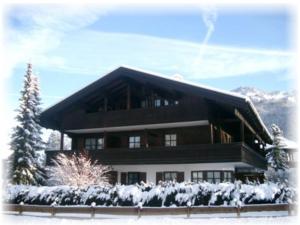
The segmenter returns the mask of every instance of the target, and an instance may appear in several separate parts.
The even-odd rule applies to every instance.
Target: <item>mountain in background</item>
[[[251,87],[240,87],[231,91],[249,97],[255,106],[265,124],[270,131],[273,123],[279,126],[283,132],[283,134],[285,137],[294,141],[296,140],[297,136],[295,132],[296,128],[296,91],[285,92],[281,91],[268,92],[258,89]]]

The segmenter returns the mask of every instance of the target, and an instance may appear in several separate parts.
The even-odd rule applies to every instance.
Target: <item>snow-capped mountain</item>
[[[278,125],[282,130],[285,137],[292,140],[296,140],[296,135],[294,129],[296,127],[295,123],[296,119],[296,91],[285,92],[281,91],[267,92],[256,88],[250,87],[240,87],[231,91],[242,95],[247,96],[251,99],[268,129],[270,130],[271,125],[274,123]]]

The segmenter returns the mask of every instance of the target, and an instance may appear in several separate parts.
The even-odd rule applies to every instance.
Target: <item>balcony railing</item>
[[[88,152],[92,159],[98,160],[100,163],[113,165],[122,164],[169,164],[192,163],[203,163],[226,162],[243,162],[259,168],[266,169],[266,162],[265,158],[240,141],[235,143],[225,144],[208,144],[190,145],[171,147],[155,147],[131,149],[127,148],[111,148],[99,150],[92,150]],[[47,164],[51,166],[51,161],[58,153],[72,154],[78,152],[77,150],[62,151],[56,150],[51,151],[46,151]]]
[[[141,108],[126,110],[111,111],[105,112],[86,113],[83,111],[71,114],[65,117],[63,121],[63,126],[65,130],[81,129],[85,129],[99,127],[104,127],[123,126],[141,124],[165,123],[172,122],[199,120],[207,119],[207,113],[204,109],[199,106],[195,105],[192,109],[189,105],[184,104],[182,105],[173,106],[154,108]]]

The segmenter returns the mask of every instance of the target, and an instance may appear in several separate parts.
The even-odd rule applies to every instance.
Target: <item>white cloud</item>
[[[109,10],[108,7],[105,7],[97,5],[86,5],[80,4],[78,5],[29,5],[13,6],[6,9],[6,13],[7,17],[22,24],[22,27],[16,26],[6,26],[4,38],[5,45],[4,49],[6,53],[5,62],[5,72],[1,75],[7,77],[13,74],[11,73],[17,64],[24,64],[29,61],[42,67],[44,66],[52,67],[63,66],[65,62],[64,58],[54,53],[50,54],[48,53],[60,47],[61,41],[67,33],[86,27],[96,21]]]
[[[134,34],[118,33],[112,33],[92,31],[82,31],[79,36],[67,37],[67,41],[63,41],[59,53],[65,60],[65,65],[56,68],[68,73],[78,73],[94,75],[98,75],[103,72],[123,64],[130,65],[148,70],[152,70],[170,75],[176,73],[182,74],[186,80],[194,80],[208,78],[216,78],[230,76],[240,76],[263,72],[268,72],[272,73],[277,71],[288,70],[292,67],[294,54],[290,52],[259,49],[253,49],[207,45],[204,57],[199,64],[192,63],[198,58],[199,49],[203,46],[198,44],[170,39],[147,36]],[[78,50],[69,54],[68,49],[75,48],[76,45]]]

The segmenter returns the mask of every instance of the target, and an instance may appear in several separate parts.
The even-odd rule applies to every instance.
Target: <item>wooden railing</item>
[[[46,213],[54,216],[57,214],[90,214],[93,218],[96,214],[117,215],[121,216],[124,215],[138,216],[136,217],[155,215],[185,215],[188,219],[191,215],[200,214],[208,214],[227,213],[236,214],[237,218],[241,216],[241,213],[252,212],[284,211],[288,211],[288,215],[297,215],[296,209],[297,209],[296,205],[286,204],[268,204],[246,205],[241,207],[227,206],[206,206],[184,207],[167,208],[157,207],[112,207],[90,206],[52,206],[32,205],[10,204],[4,204],[2,209],[6,212],[16,212],[20,214],[27,212]]]
[[[185,145],[173,147],[154,147],[133,149],[125,148],[110,148],[94,151],[89,151],[91,158],[96,159],[101,163],[114,165],[121,164],[156,164],[169,163],[173,164],[178,163],[204,163],[227,162],[244,162],[259,168],[265,169],[267,164],[265,159],[260,155],[243,143],[239,142],[224,144],[209,144],[189,145]],[[58,153],[71,154],[78,151],[75,150],[67,151],[61,151],[46,151],[46,163],[51,166],[51,161]]]

